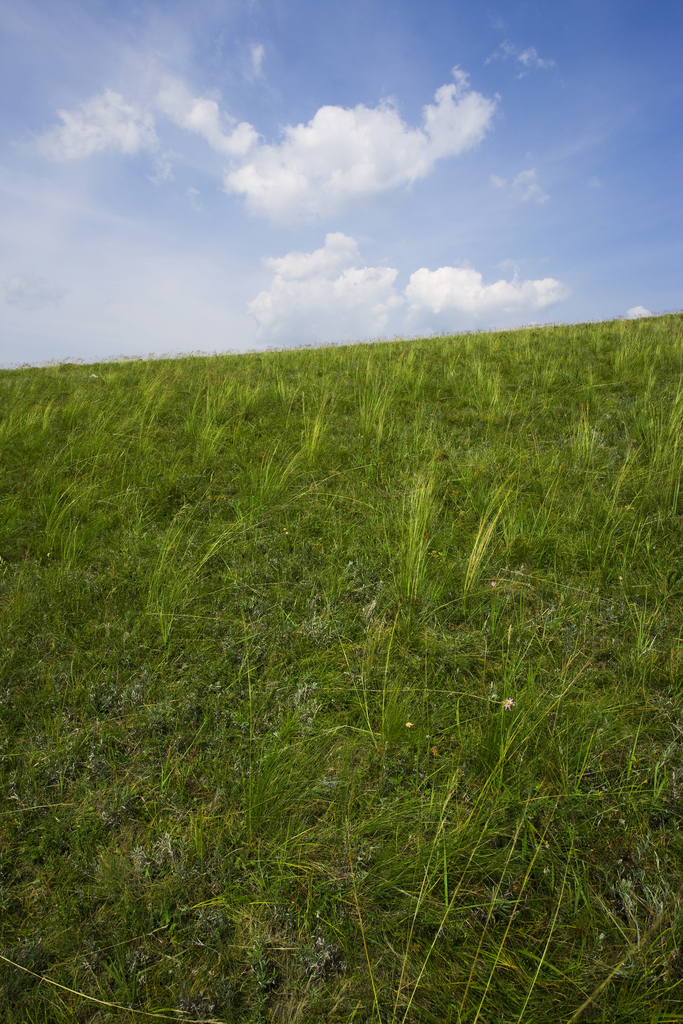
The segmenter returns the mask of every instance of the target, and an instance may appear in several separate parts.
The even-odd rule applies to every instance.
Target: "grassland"
[[[657,318],[281,352],[0,370],[0,1019],[7,1024],[70,1024],[161,1020],[357,1024],[527,1024],[584,1021],[665,1023],[683,1020],[683,632],[683,314]]]

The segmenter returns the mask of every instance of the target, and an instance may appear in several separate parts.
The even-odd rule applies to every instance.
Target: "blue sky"
[[[334,3],[306,0],[184,2],[0,1],[0,77],[3,97],[0,166],[0,366],[67,360],[260,350],[539,323],[589,321],[682,308],[681,181],[683,7],[678,1],[566,0],[556,3],[369,0]]]

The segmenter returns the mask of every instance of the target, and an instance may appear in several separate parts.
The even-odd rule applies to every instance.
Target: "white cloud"
[[[226,192],[244,195],[249,210],[284,225],[338,213],[354,201],[370,198],[386,190],[411,184],[429,174],[437,160],[458,154],[477,145],[490,128],[498,97],[489,99],[469,88],[468,75],[457,67],[452,72],[456,82],[440,87],[435,94],[435,103],[424,105],[421,128],[407,127],[390,101],[371,109],[361,104],[350,110],[337,106],[322,106],[308,123],[284,127],[280,143],[267,144],[250,123],[221,114],[217,100],[211,96],[195,97],[181,79],[168,75],[161,76],[151,107],[164,114],[179,127],[202,136],[214,150],[231,161],[223,179]],[[36,140],[40,152],[54,160],[80,159],[109,147],[131,154],[142,148],[156,150],[159,146],[153,114],[109,89],[100,96],[91,98],[74,111],[58,111],[64,124]],[[155,172],[150,179],[156,184],[173,179],[172,166],[166,153],[155,161]],[[265,48],[260,43],[251,49],[253,67],[260,69]]]
[[[144,148],[156,151],[159,145],[153,114],[134,103],[127,103],[121,95],[107,88],[103,94],[87,100],[75,111],[58,110],[58,114],[64,123],[37,139],[38,150],[52,160],[81,159],[101,150],[113,148],[130,155]],[[215,151],[229,157],[244,157],[258,138],[258,134],[248,122],[237,124],[234,118],[225,118],[232,125],[236,125],[229,134],[223,130],[220,111],[216,100],[208,97],[195,98],[180,79],[164,74],[153,105],[180,127],[201,135]],[[157,174],[151,179],[156,183],[162,180],[173,180],[170,163],[164,158],[156,160]]]
[[[469,267],[442,267],[433,272],[423,268],[412,274],[404,296],[396,292],[394,286],[398,271],[390,268],[359,268],[360,259],[356,239],[337,232],[327,234],[324,247],[310,253],[292,252],[281,258],[265,258],[262,264],[274,273],[271,288],[262,292],[246,307],[258,324],[256,335],[259,340],[292,340],[299,344],[311,340],[318,343],[377,336],[383,333],[392,313],[408,301],[407,328],[444,321],[459,314],[472,321],[502,316],[527,316],[568,296],[570,289],[555,279],[499,281],[484,286],[481,274]]]
[[[137,104],[128,104],[120,94],[108,89],[101,95],[93,97],[83,103],[75,111],[59,110],[58,114],[63,123],[36,140],[38,151],[53,161],[64,161],[83,158],[112,147],[125,154],[133,154],[142,149],[156,149],[159,143],[154,126],[154,120],[151,114],[142,110]]]
[[[541,204],[549,200],[550,196],[544,192],[537,180],[537,172],[534,168],[522,172],[515,177],[510,184],[511,194],[517,202],[525,202],[532,200]],[[494,187],[503,189],[507,187],[507,180],[492,174],[490,180]]]
[[[504,31],[506,27],[506,24],[501,16],[496,16],[489,12],[488,16],[491,26],[495,29],[500,31]]]
[[[471,268],[458,268],[447,266],[434,271],[422,268],[411,275],[405,294],[410,304],[410,315],[414,318],[424,312],[439,314],[443,312],[458,312],[477,316],[495,314],[514,314],[539,310],[568,296],[569,290],[564,284],[552,278],[509,282],[502,279],[490,285],[482,284],[482,274]]]
[[[153,175],[148,175],[149,180],[154,184],[158,185],[163,182],[176,180],[173,171],[173,166],[171,162],[171,158],[178,158],[178,154],[171,152],[164,152],[161,157],[155,156],[153,163],[156,173]]]
[[[530,47],[520,53],[516,54],[518,60],[526,67],[537,67],[541,68],[546,67],[551,67],[555,65],[554,60],[544,60],[538,57],[537,51],[534,47]]]
[[[537,173],[536,168],[519,173],[512,183],[513,194],[517,196],[521,202],[526,202],[533,199],[535,202],[544,203],[550,198],[548,194],[544,192],[537,180]]]
[[[30,272],[13,275],[5,281],[4,286],[6,302],[23,310],[32,311],[38,310],[50,305],[58,306],[67,293],[68,289],[55,284]]]
[[[261,44],[255,44],[250,47],[252,70],[255,77],[261,77],[261,67],[264,55],[264,46]]]
[[[275,274],[270,289],[262,292],[247,307],[258,323],[257,338],[266,340],[291,339],[299,342],[310,339],[318,342],[352,340],[382,334],[392,311],[403,303],[404,299],[395,293],[393,286],[398,271],[390,268],[356,267],[360,259],[356,240],[339,232],[326,234],[325,246],[311,253],[292,252],[281,258],[265,258],[262,263]]]
[[[244,157],[259,137],[254,128],[247,122],[242,122],[235,127],[230,134],[226,134],[221,125],[221,114],[216,100],[207,97],[201,98],[193,97],[186,85],[179,79],[164,75],[162,85],[155,98],[156,106],[178,126],[201,135],[215,151],[230,157]],[[230,118],[230,122],[234,124],[236,119]]]
[[[505,61],[509,55],[515,57],[526,69],[516,76],[518,78],[524,77],[532,68],[549,68],[555,66],[555,60],[545,60],[539,57],[535,47],[532,46],[520,51],[519,47],[506,39],[485,61],[486,65],[501,55]]]
[[[202,208],[202,203],[198,198],[201,194],[199,190],[189,185],[186,192],[191,208],[198,213]]]
[[[630,319],[653,316],[654,314],[641,305],[630,308],[627,311],[627,317]]]
[[[467,74],[454,68],[455,83],[443,86],[436,91],[435,103],[424,106],[422,128],[411,128],[405,125],[392,105],[387,102],[371,109],[361,104],[350,110],[337,106],[322,106],[307,125],[285,126],[280,144],[260,144],[241,167],[230,169],[225,178],[226,191],[244,194],[250,212],[267,216],[277,223],[289,223],[338,213],[352,201],[371,197],[391,188],[409,184],[429,174],[437,159],[458,154],[478,144],[490,126],[497,102],[469,89]]]

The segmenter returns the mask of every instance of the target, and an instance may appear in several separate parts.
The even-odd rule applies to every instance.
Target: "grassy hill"
[[[683,492],[683,314],[655,318],[280,352],[0,370],[0,1019],[10,1024],[188,1021],[377,1024],[610,1021],[663,1023],[683,1020]]]

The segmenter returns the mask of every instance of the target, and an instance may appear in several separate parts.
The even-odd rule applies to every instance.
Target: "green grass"
[[[0,955],[0,1019],[7,1024],[171,1020],[362,1024],[527,1024],[584,1021],[665,1023],[683,1020],[683,685],[683,314],[658,318],[281,352],[0,370]]]

